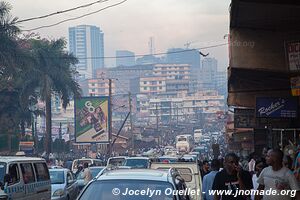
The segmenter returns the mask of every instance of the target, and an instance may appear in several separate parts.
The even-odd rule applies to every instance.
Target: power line
[[[103,3],[107,1],[110,1],[108,0],[99,0],[88,4],[86,4],[72,8],[60,11],[59,11],[45,15],[36,17],[29,18],[22,20],[18,20],[17,23],[25,22],[39,19],[48,18],[48,17],[56,15],[61,14],[72,11],[79,9],[88,7],[98,3]]]
[[[191,51],[207,49],[219,47],[224,46],[229,44],[231,43],[221,43],[223,44],[219,44],[210,46],[202,47],[191,49],[187,49],[178,51],[164,52],[153,54],[139,54],[131,56],[111,56],[89,57],[78,57],[74,56],[78,59],[111,59],[120,58],[137,57],[151,56],[158,55],[162,55],[173,54],[187,52]],[[70,57],[60,57],[61,59],[68,58]],[[55,57],[43,57],[46,58],[57,58]],[[159,64],[157,63],[146,63],[149,64]],[[20,57],[29,57],[27,56],[17,56]]]
[[[42,26],[31,29],[25,30],[20,30],[23,31],[32,31],[44,28],[47,28],[55,26],[63,23],[68,21],[72,21],[78,19],[91,15],[92,15],[99,12],[107,9],[110,8],[117,6],[124,3],[129,0],[125,0],[121,1],[121,2],[110,5],[96,11],[91,12],[80,16],[78,17],[71,18],[64,20],[61,21],[53,24],[49,25]]]

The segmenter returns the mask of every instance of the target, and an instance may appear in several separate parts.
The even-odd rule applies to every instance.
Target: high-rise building
[[[217,73],[218,63],[216,59],[214,58],[204,58],[202,62],[201,74],[200,83],[200,88],[204,90],[215,90],[217,86],[216,83]]]
[[[69,28],[69,48],[70,52],[74,54],[78,58],[79,62],[77,65],[77,71],[79,72],[81,80],[95,77],[95,73],[97,69],[104,67],[104,35],[100,28],[95,26],[85,25],[80,25],[78,26]]]
[[[135,54],[133,52],[125,50],[117,50],[116,53],[116,67],[121,66],[134,66],[135,64]]]

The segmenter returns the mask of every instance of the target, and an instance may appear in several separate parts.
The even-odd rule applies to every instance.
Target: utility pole
[[[134,151],[135,146],[134,141],[135,143],[134,139],[135,141],[133,130],[133,126],[132,111],[132,105],[131,92],[128,93],[129,99],[129,107],[130,111],[129,109],[130,115],[130,131],[132,139],[132,147]]]
[[[156,101],[156,129],[158,133],[158,123],[159,119],[158,114],[158,104]]]
[[[108,101],[109,105],[109,111],[108,115],[109,119],[109,133],[108,131],[109,135],[109,152],[108,150],[109,154],[109,157],[113,156],[112,155],[112,79],[108,79],[109,81],[109,97]]]

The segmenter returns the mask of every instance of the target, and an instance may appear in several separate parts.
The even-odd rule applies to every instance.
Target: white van
[[[77,168],[80,164],[81,165],[83,166],[84,163],[88,163],[89,166],[102,166],[104,165],[103,161],[99,159],[86,158],[82,158],[80,159],[76,159],[73,161],[71,169],[74,174],[77,172]]]
[[[39,158],[25,157],[4,157],[0,156],[0,195],[1,200],[7,199],[20,200],[18,199],[27,200],[51,200],[51,185],[49,173],[48,168],[44,159]]]

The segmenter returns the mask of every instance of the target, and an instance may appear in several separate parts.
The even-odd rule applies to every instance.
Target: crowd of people
[[[284,190],[288,191],[288,190],[296,192],[293,198],[300,199],[300,178],[299,174],[300,158],[300,151],[293,161],[288,159],[280,149],[269,149],[266,154],[264,153],[260,158],[254,154],[251,154],[247,163],[240,161],[238,156],[233,153],[228,153],[224,158],[224,160],[214,159],[210,162],[204,160],[200,170],[202,178],[202,189],[204,193],[203,198],[206,200],[231,200],[236,199],[240,200],[249,199],[262,200],[260,199],[269,200],[285,200],[292,199],[292,193],[281,195],[280,191]],[[210,195],[208,190],[231,191],[231,195],[223,193],[223,195]],[[252,192],[249,195],[239,192],[240,190],[257,191],[257,193]],[[271,195],[267,194],[266,190],[273,190],[277,191],[276,195]],[[258,191],[265,191],[261,193]]]

